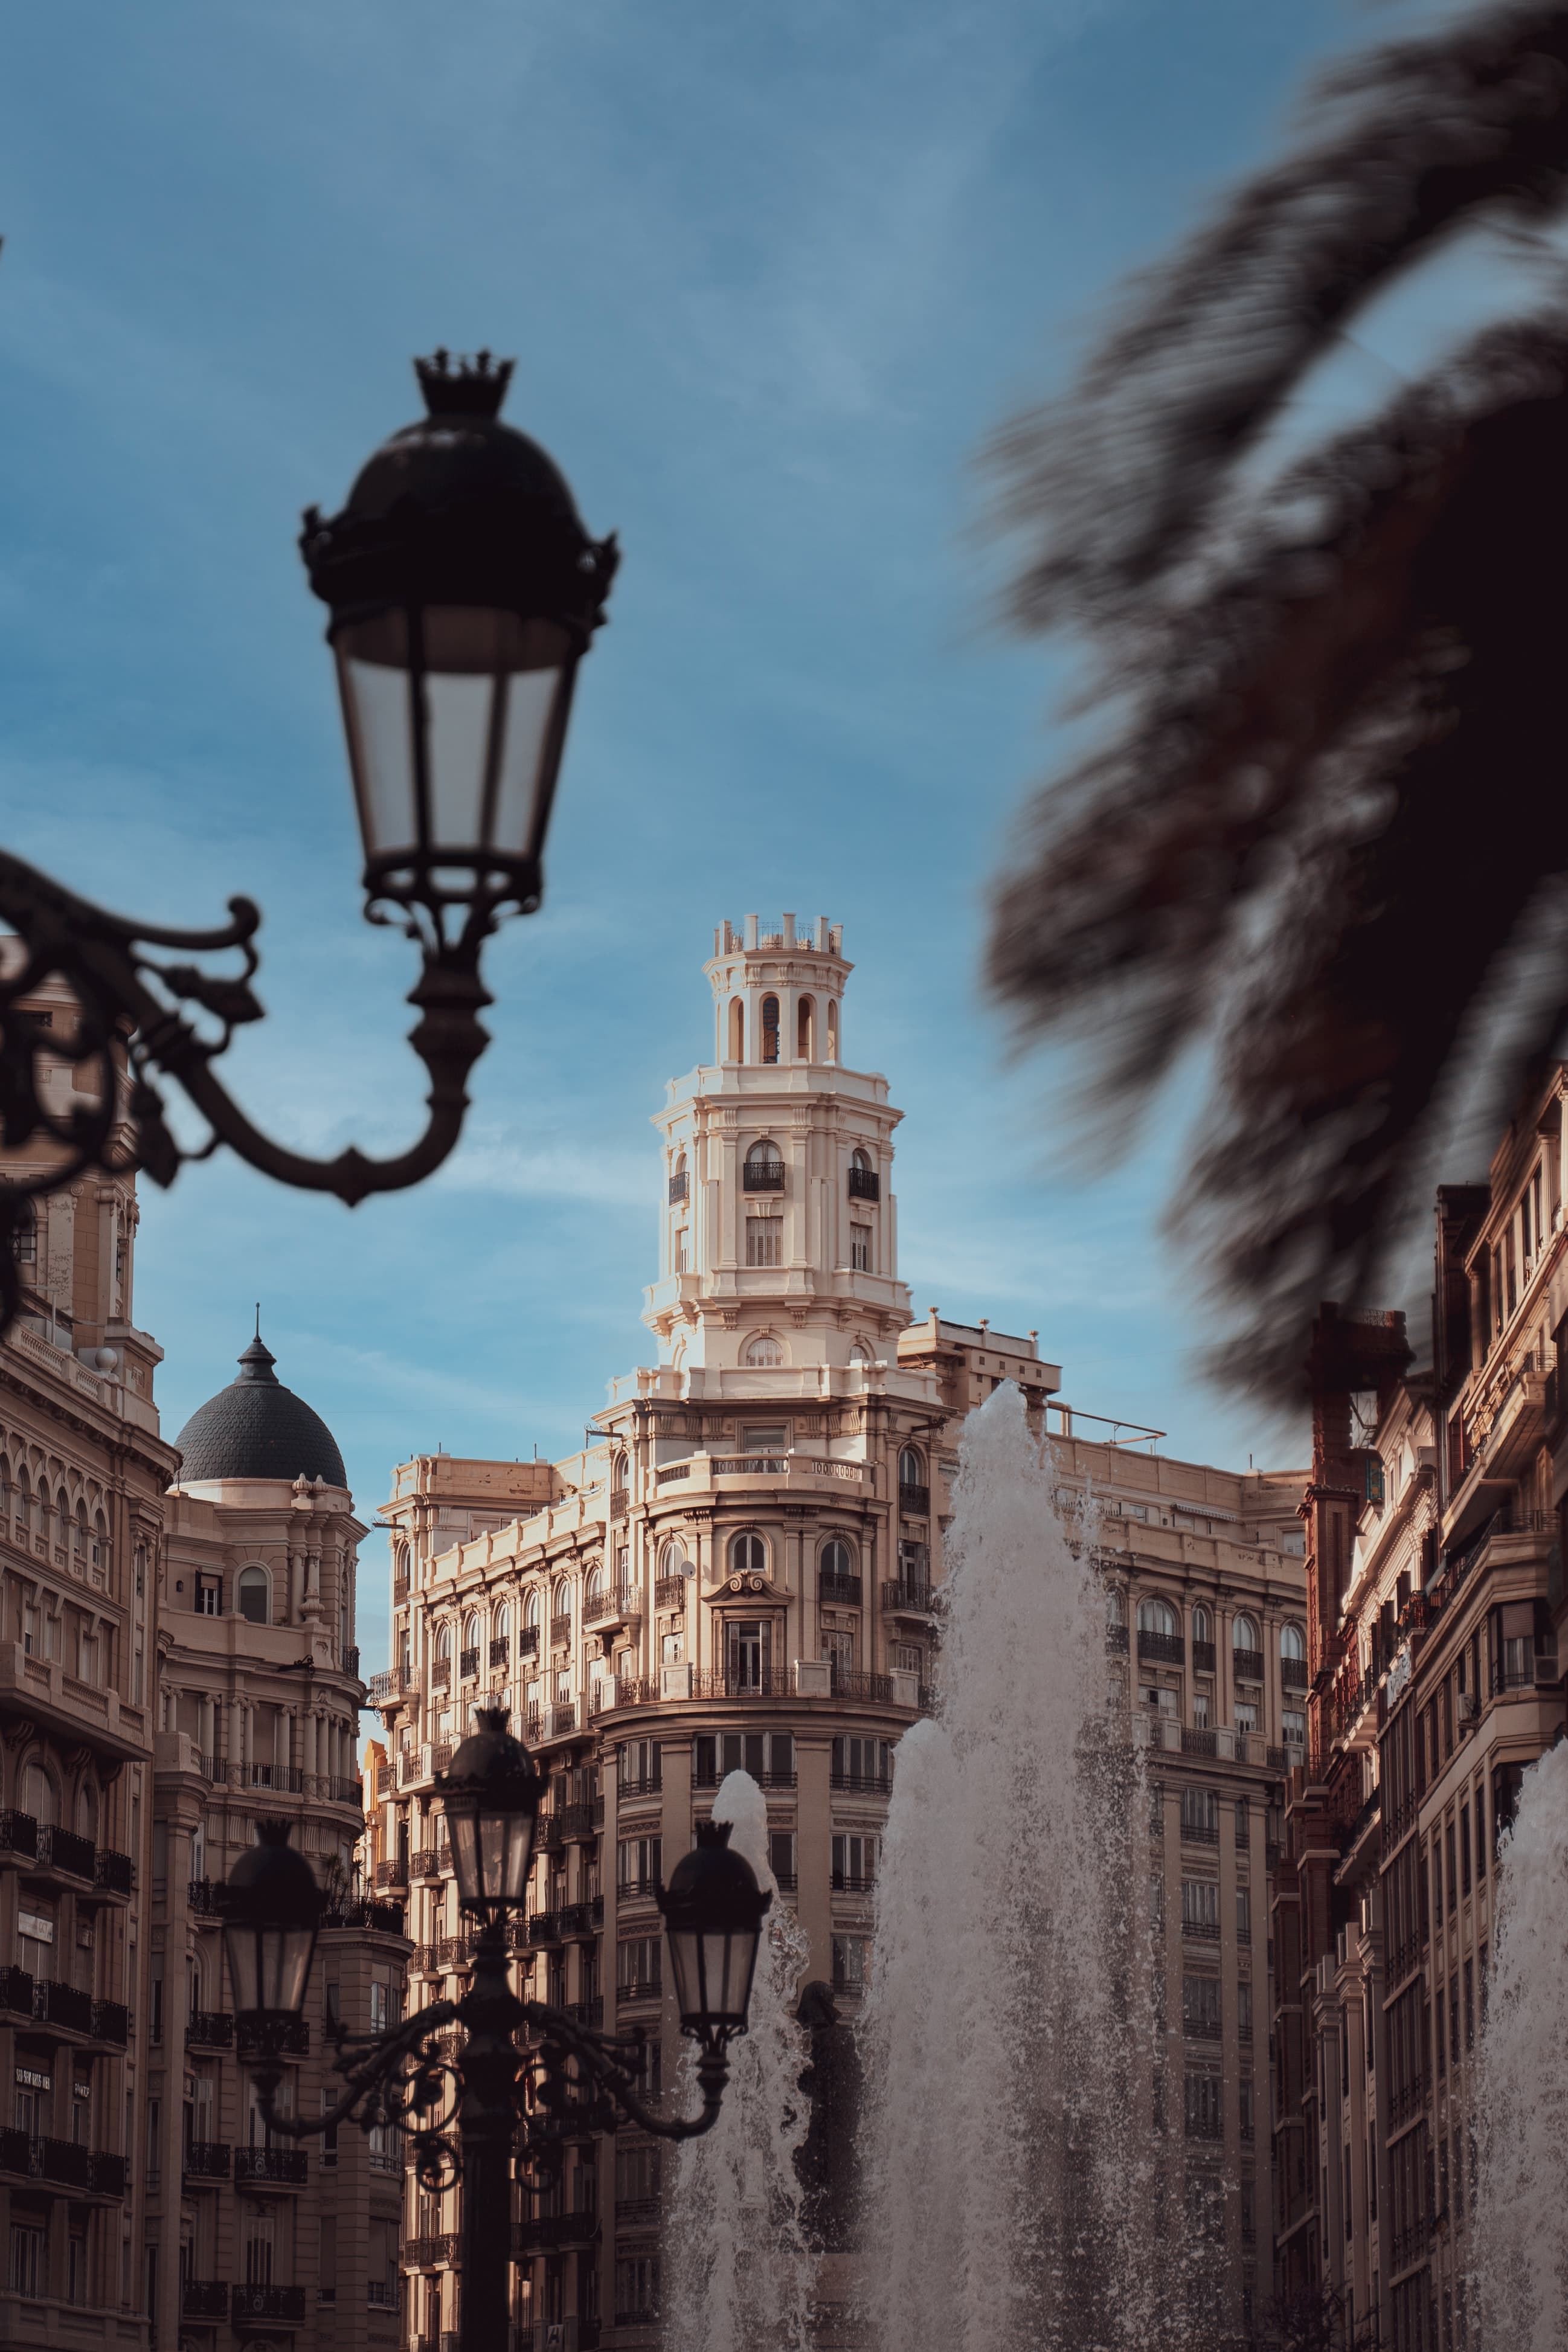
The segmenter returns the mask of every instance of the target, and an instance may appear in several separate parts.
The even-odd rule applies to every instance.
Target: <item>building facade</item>
[[[137,2027],[147,1979],[148,1937],[140,1910],[153,1856],[156,1697],[156,1580],[174,1452],[160,1436],[153,1384],[160,1350],[132,1319],[136,1203],[131,1181],[93,1171],[39,1203],[17,1240],[23,1311],[0,1346],[0,2223],[6,2263],[0,2283],[0,2341],[6,2345],[144,2345],[144,2179],[139,2159],[149,2053]],[[73,1007],[62,987],[49,982],[28,1003],[37,1020],[68,1045]],[[42,1077],[52,1108],[68,1110],[76,1071],[64,1057]],[[48,1160],[17,1155],[18,1172],[33,1174]]]
[[[1413,1372],[1398,1317],[1320,1318],[1314,1350],[1315,1481],[1307,1499],[1314,1676],[1310,1763],[1293,1783],[1277,1906],[1282,2003],[1300,1987],[1300,2004],[1280,2010],[1278,2160],[1281,2179],[1280,2274],[1288,2290],[1331,2298],[1397,2352],[1460,2352],[1476,2339],[1466,2289],[1480,2252],[1473,2241],[1475,2058],[1485,2013],[1498,1838],[1510,1821],[1522,1773],[1568,1722],[1563,1677],[1564,1496],[1568,1494],[1568,1423],[1558,1397],[1568,1283],[1562,1181],[1568,1066],[1554,1067],[1499,1142],[1486,1184],[1442,1187],[1436,1203],[1432,1364]]]
[[[514,1941],[527,1990],[597,2025],[651,2033],[655,2082],[672,2081],[678,2055],[655,1895],[731,1769],[745,1768],[765,1792],[773,1870],[809,1940],[814,2024],[853,2011],[866,1980],[876,1867],[897,1740],[929,1703],[953,1449],[963,1415],[1004,1381],[1016,1381],[1041,1431],[1055,1418],[1064,1487],[1093,1486],[1105,1519],[1111,1696],[1159,1757],[1152,1885],[1171,1889],[1165,1951],[1171,2087],[1215,2254],[1208,2286],[1241,2324],[1220,2243],[1248,2258],[1268,2224],[1252,2168],[1269,2005],[1263,1930],[1269,1807],[1305,1735],[1302,1579],[1294,1478],[1235,1478],[1135,1452],[1053,1402],[1061,1377],[1026,1338],[912,1312],[899,1268],[888,1082],[847,1060],[843,939],[826,920],[800,932],[787,915],[777,932],[721,925],[709,963],[715,1057],[670,1085],[662,1109],[658,1272],[644,1303],[657,1360],[616,1381],[584,1448],[553,1465],[417,1457],[398,1468],[384,1515],[393,1532],[394,1665],[370,1686],[387,1728],[374,1874],[409,1905],[417,2000],[457,1990],[466,1951],[433,1784],[479,1703],[503,1703],[551,1775],[526,1918]],[[521,2184],[515,2223],[517,2340],[551,2347],[650,2344],[658,2327],[660,2148],[631,2133],[583,2143],[542,2194]],[[418,2352],[437,2352],[458,2311],[458,2206],[410,2189],[405,2218],[408,2337]]]
[[[237,2341],[342,2352],[392,2352],[400,2332],[396,2252],[403,2159],[400,2142],[351,2127],[306,2140],[272,2134],[258,2115],[226,1994],[216,1893],[261,1818],[286,1819],[329,1895],[304,2024],[289,2059],[282,2099],[292,2116],[319,2114],[333,2095],[328,2029],[378,2030],[402,2011],[407,1950],[400,1906],[366,1898],[355,1870],[363,1822],[356,1715],[363,1696],[354,1620],[358,1523],[337,1446],[316,1413],[279,1382],[259,1335],[242,1352],[238,1379],[208,1402],[179,1434],[180,1482],[170,1492],[160,1591],[154,1836],[150,1911],[149,2104],[145,2134],[149,2246],[156,2252],[153,2343],[207,2352]]]

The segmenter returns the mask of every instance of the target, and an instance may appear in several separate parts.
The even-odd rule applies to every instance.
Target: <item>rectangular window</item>
[[[1445,1843],[1447,1857],[1447,1909],[1451,1915],[1457,1907],[1458,1896],[1458,1876],[1456,1864],[1456,1835],[1454,1823],[1449,1821],[1445,1829]]]
[[[195,1581],[195,1612],[215,1617],[221,1613],[222,1595],[222,1580],[218,1577],[198,1573]]]
[[[11,2255],[10,2276],[11,2291],[23,2299],[37,2300],[42,2296],[47,2280],[46,2237],[43,2228],[32,2224],[13,2221],[11,2228]]]
[[[662,1989],[662,1942],[658,1937],[640,1937],[622,1941],[617,1948],[617,1993],[623,1998],[634,1998],[658,1993]]]
[[[853,1673],[855,1659],[854,1634],[849,1631],[829,1630],[821,1634],[821,1654],[832,1666],[832,1680],[836,1686],[841,1678]]]
[[[1486,1804],[1484,1781],[1476,1785],[1474,1795],[1475,1810],[1475,1867],[1477,1878],[1482,1880],[1486,1879],[1488,1867],[1488,1843],[1486,1832]]]
[[[1217,1978],[1185,1976],[1183,1980],[1183,2004],[1184,2033],[1186,2038],[1219,2041],[1221,2037],[1220,1984]]]
[[[617,2258],[616,2265],[616,2326],[631,2326],[654,2322],[659,2314],[659,2263],[656,2253]]]
[[[834,1834],[831,1840],[832,1886],[836,1891],[867,1892],[875,1885],[876,1843],[875,1837],[857,1834]]]
[[[1238,1941],[1249,1944],[1251,1937],[1250,1891],[1248,1887],[1237,1887],[1236,1897],[1237,1927]]]
[[[1257,1704],[1249,1701],[1237,1701],[1235,1705],[1236,1728],[1245,1732],[1256,1731],[1258,1727],[1258,1709]]]
[[[1205,1729],[1209,1725],[1210,1706],[1209,1696],[1205,1693],[1194,1693],[1192,1701],[1192,1716],[1194,1727]]]
[[[1284,1740],[1287,1746],[1304,1748],[1306,1740],[1306,1717],[1304,1710],[1287,1708],[1282,1711],[1282,1726]]]
[[[1208,1940],[1218,1940],[1220,1932],[1218,1908],[1219,1885],[1214,1881],[1184,1879],[1182,1883],[1182,1916],[1184,1935]]]
[[[782,1217],[752,1216],[746,1221],[746,1264],[752,1267],[776,1267],[782,1264],[782,1243],[783,1221]]]
[[[1187,1786],[1181,1792],[1181,1827],[1184,1840],[1198,1843],[1218,1843],[1218,1798],[1212,1790]]]
[[[868,1225],[851,1225],[851,1270],[871,1272],[871,1230]]]
[[[653,1793],[662,1789],[661,1751],[658,1742],[649,1739],[639,1739],[622,1743],[617,1749],[617,1784],[620,1793]]]
[[[1152,1873],[1149,1879],[1149,1917],[1151,1927],[1157,1931],[1163,1928],[1164,1914],[1164,1883],[1163,1875]]]
[[[617,1847],[617,1888],[624,1895],[645,1895],[654,1893],[662,1880],[662,1838],[658,1836],[619,1840]]]
[[[856,1997],[863,1990],[866,1979],[866,1939],[858,1937],[835,1934],[832,1939],[833,1988],[836,1991]]]
[[[617,2144],[616,2147],[616,2197],[617,2207],[657,2199],[660,2189],[660,2151],[657,2145],[645,2144],[635,2146]]]
[[[1238,2032],[1244,2043],[1251,2039],[1253,2029],[1252,1988],[1249,1980],[1243,1979],[1237,1984],[1237,1994]]]
[[[771,1832],[769,1838],[769,1864],[782,1890],[793,1890],[796,1885],[795,1834],[792,1832]]]
[[[1468,2052],[1474,2049],[1474,1963],[1468,1958],[1464,1964],[1464,2005],[1465,2047]]]
[[[742,1433],[742,1451],[747,1454],[781,1453],[788,1449],[790,1443],[790,1424],[782,1420],[744,1424]]]
[[[890,1783],[892,1745],[886,1740],[839,1735],[831,1743],[831,1778],[834,1787],[885,1791]]]
[[[1185,2136],[1190,2138],[1218,2140],[1224,2137],[1221,2107],[1221,2079],[1218,2075],[1188,2072],[1184,2083],[1184,2106]]]
[[[890,1671],[914,1674],[918,1676],[923,1675],[923,1654],[918,1645],[907,1643],[890,1643],[889,1654]]]
[[[88,2302],[88,2247],[85,2234],[73,2230],[68,2240],[67,2301],[73,2305],[82,2305]]]
[[[1461,1806],[1458,1817],[1458,1824],[1461,1894],[1467,1897],[1471,1893],[1471,1859],[1470,1818],[1468,1806]]]

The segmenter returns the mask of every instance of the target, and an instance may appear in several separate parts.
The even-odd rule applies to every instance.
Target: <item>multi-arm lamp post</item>
[[[696,1843],[660,1895],[682,2033],[699,2043],[700,2112],[687,2118],[654,2113],[639,2095],[647,2044],[641,2035],[617,2038],[581,2026],[560,2008],[518,1998],[509,1982],[505,1922],[522,1911],[543,1780],[500,1710],[480,1710],[479,1729],[462,1743],[437,1790],[444,1802],[459,1904],[483,1923],[472,1951],[468,1989],[460,2000],[436,2001],[378,2038],[335,2034],[336,2067],[347,2087],[332,2108],[308,2119],[278,2113],[282,2052],[302,2012],[324,1895],[283,1822],[258,1823],[259,1842],[237,1861],[226,1885],[224,1929],[238,2027],[268,2126],[288,2137],[312,2137],[351,2116],[366,2131],[391,2126],[413,2140],[417,2178],[431,2191],[462,2183],[460,2352],[495,2352],[508,2341],[511,2161],[514,2151],[538,2174],[558,2166],[563,2141],[629,2121],[666,2139],[695,2137],[715,2124],[728,2073],[727,2044],[744,2031],[763,1919],[771,1901],[742,1855],[728,1847],[728,1824],[699,1825]],[[455,2055],[444,2055],[440,2037],[455,2026],[465,2032]]]
[[[564,479],[539,446],[499,420],[512,362],[458,362],[441,352],[416,365],[427,412],[372,456],[335,519],[307,510],[300,543],[312,590],[327,604],[363,848],[367,919],[398,924],[422,949],[423,972],[408,999],[421,1015],[409,1039],[430,1076],[426,1132],[401,1156],[374,1161],[351,1148],[331,1160],[310,1160],[271,1141],[240,1110],[213,1070],[237,1026],[263,1017],[252,988],[260,913],[248,898],[231,898],[228,924],[203,931],[137,924],[89,903],[21,860],[0,851],[0,923],[23,943],[0,967],[0,1150],[41,1157],[47,1165],[0,1183],[0,1331],[19,1304],[14,1242],[37,1197],[62,1188],[89,1166],[142,1170],[161,1185],[222,1141],[263,1172],[296,1187],[332,1192],[348,1203],[421,1181],[455,1147],[467,1107],[466,1078],[486,1045],[479,950],[505,911],[533,912],[541,901],[542,856],[578,664],[601,620],[618,557],[615,540],[587,537]],[[174,1139],[153,1073],[174,1079],[205,1121],[209,1139],[193,1152]],[[64,981],[79,1011],[49,1027],[21,1004],[51,977]],[[155,951],[204,955],[237,950],[244,968],[225,976]],[[79,1066],[64,1107],[39,1074],[39,1057]]]

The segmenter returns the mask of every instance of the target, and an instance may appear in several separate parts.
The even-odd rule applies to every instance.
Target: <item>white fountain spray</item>
[[[1568,1954],[1568,1743],[1544,1753],[1524,1774],[1513,1828],[1502,1843],[1496,1875],[1496,1919],[1479,2070],[1477,2170],[1472,2242],[1479,2250],[1482,2344],[1511,2352],[1562,2352],[1568,2304],[1568,2043],[1563,2032],[1563,1979]]]
[[[716,1795],[712,1819],[731,1823],[731,1845],[750,1862],[762,1885],[774,1893],[759,1954],[747,2035],[731,2047],[731,2075],[719,2122],[710,2133],[679,2147],[675,2196],[668,2201],[664,2252],[663,2307],[666,2343],[678,2352],[807,2352],[815,2265],[802,2219],[803,2190],[795,2160],[809,2125],[808,2101],[799,2086],[810,2047],[795,2014],[810,1946],[792,1910],[781,1900],[769,1862],[765,1801],[755,1780],[739,1769],[728,1774]],[[682,2070],[685,2102],[690,2104],[695,2054]]]
[[[873,1977],[862,2029],[868,2096],[862,2142],[866,2314],[885,2352],[929,2342],[960,2352],[1118,2352],[1181,2338],[1179,2314],[1163,2311],[1156,2215],[1163,2182],[1152,2126],[1152,2008],[1144,1886],[1145,1804],[1138,1750],[1106,1714],[1105,1601],[1086,1540],[1070,1545],[1057,1509],[1049,1453],[1030,1435],[1021,1393],[1008,1383],[966,1423],[947,1558],[939,1713],[900,1742],[879,1887]]]

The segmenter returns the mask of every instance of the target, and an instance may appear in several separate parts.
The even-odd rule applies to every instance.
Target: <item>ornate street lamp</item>
[[[422,975],[408,999],[421,1015],[409,1039],[430,1076],[426,1134],[397,1158],[374,1162],[353,1148],[323,1162],[277,1146],[236,1105],[213,1070],[237,1026],[263,1017],[252,989],[260,914],[249,898],[231,898],[229,924],[207,930],[166,929],[126,920],[75,896],[23,861],[0,851],[0,919],[23,943],[0,970],[0,1150],[38,1152],[49,1164],[0,1186],[0,1332],[20,1300],[13,1239],[36,1197],[64,1187],[90,1164],[172,1182],[182,1161],[225,1142],[262,1172],[299,1188],[332,1192],[348,1203],[420,1181],[450,1154],[463,1125],[468,1075],[489,1041],[478,1014],[490,1000],[479,975],[480,949],[506,911],[534,912],[542,894],[542,861],[578,665],[600,623],[618,558],[615,541],[588,538],[563,478],[539,446],[499,420],[512,362],[453,362],[441,352],[416,366],[428,412],[372,456],[336,518],[308,511],[300,541],[312,589],[328,604],[363,848],[367,919],[399,923],[422,948]],[[207,1123],[211,1139],[193,1153],[175,1141],[153,1074],[174,1078]],[[52,978],[63,981],[79,1008],[68,1023],[47,1027],[20,1003]],[[40,1055],[83,1070],[62,1108],[38,1074]],[[155,956],[157,949],[200,956],[237,950],[244,968],[228,975]]]
[[[483,1924],[471,1950],[468,1990],[458,2001],[436,2001],[378,2038],[335,2033],[336,2069],[347,2086],[333,2107],[311,2118],[279,2116],[275,2104],[286,2037],[303,2011],[321,1898],[281,1825],[258,1827],[262,1843],[237,1863],[225,1889],[225,1924],[240,2042],[257,2083],[258,2112],[272,2131],[302,2139],[354,2116],[365,2131],[391,2126],[412,2138],[418,2179],[433,2193],[462,2182],[461,2352],[489,2352],[506,2340],[510,2248],[510,2179],[514,2150],[535,2170],[552,2170],[566,2140],[630,2123],[672,2141],[702,2135],[717,2121],[728,2073],[727,2044],[745,2032],[758,1945],[769,1901],[746,1860],[728,1847],[729,1825],[699,1825],[696,1843],[661,1895],[683,2033],[700,2043],[700,2110],[688,2118],[656,2114],[640,2097],[647,2045],[642,2033],[615,2038],[577,2023],[566,2011],[512,1993],[506,1949],[509,1916],[521,1914],[543,1781],[526,1748],[507,1734],[505,1710],[484,1710],[437,1786],[445,1806],[460,1905]],[[440,2040],[453,2025],[466,2030],[455,2056],[443,2052]]]

